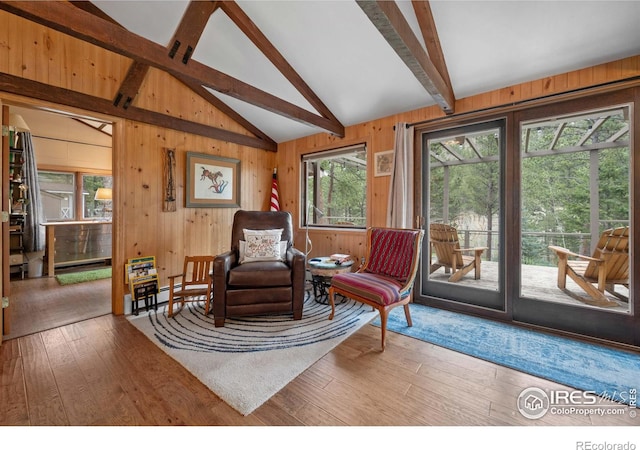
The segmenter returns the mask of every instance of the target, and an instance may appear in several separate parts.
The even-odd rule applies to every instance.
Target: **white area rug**
[[[291,315],[279,315],[226,319],[225,327],[215,328],[213,314],[204,317],[202,304],[191,303],[171,319],[167,318],[166,305],[162,305],[156,311],[128,317],[132,324],[141,331],[165,352],[181,364],[226,402],[243,415],[248,415],[270,398],[305,370],[360,328],[376,317],[377,313],[367,306],[349,300],[336,306],[336,314],[333,320],[329,321],[330,306],[317,304],[307,291],[302,320],[294,321]]]

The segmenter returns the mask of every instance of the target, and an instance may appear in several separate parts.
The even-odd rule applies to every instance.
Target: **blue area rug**
[[[602,396],[623,403],[627,403],[630,389],[640,389],[640,354],[630,351],[618,350],[595,344],[587,343],[467,315],[415,304],[410,304],[413,327],[407,326],[403,308],[395,308],[389,315],[387,329],[408,336],[427,342],[581,390],[594,392]],[[380,327],[379,317],[372,323]]]

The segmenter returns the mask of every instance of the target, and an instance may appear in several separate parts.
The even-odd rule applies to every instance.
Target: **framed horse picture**
[[[186,172],[186,192],[185,207],[240,207],[240,160],[187,151]]]

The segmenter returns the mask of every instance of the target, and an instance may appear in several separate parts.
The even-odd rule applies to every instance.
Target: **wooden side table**
[[[346,261],[339,265],[329,257],[319,257],[315,258],[311,258],[308,262],[310,272],[312,276],[312,285],[313,285],[315,301],[321,304],[328,305],[329,303],[329,296],[328,291],[331,284],[331,279],[335,274],[350,272],[354,261],[352,260]]]

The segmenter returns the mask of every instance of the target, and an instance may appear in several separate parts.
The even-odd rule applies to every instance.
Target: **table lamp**
[[[104,202],[102,210],[102,217],[105,217],[105,212],[111,212],[111,208],[107,208],[107,202],[111,202],[112,198],[112,188],[98,188],[95,195],[94,200]]]

